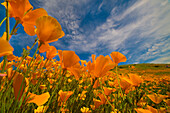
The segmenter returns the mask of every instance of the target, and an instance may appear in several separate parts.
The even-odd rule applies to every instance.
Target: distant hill
[[[153,64],[145,63],[143,64],[134,64],[122,65],[118,66],[118,69],[119,73],[136,73],[140,75],[156,75],[154,76],[158,75],[161,75],[170,76],[170,64]]]

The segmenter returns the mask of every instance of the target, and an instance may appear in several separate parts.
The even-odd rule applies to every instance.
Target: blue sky
[[[170,2],[167,0],[68,0],[49,0],[29,0],[36,10],[36,8],[43,8],[47,11],[50,16],[54,17],[58,20],[62,27],[66,35],[62,38],[57,41],[50,44],[61,50],[71,50],[75,51],[78,56],[83,60],[91,61],[91,54],[102,55],[108,55],[114,51],[119,51],[127,57],[127,62],[121,64],[148,63],[170,63]],[[14,54],[21,57],[22,49],[27,47],[32,45],[36,36],[29,36],[23,31],[23,27],[19,25],[20,28],[17,35],[13,36],[10,41],[11,44],[14,48]],[[2,6],[0,6],[0,22],[5,16],[5,8]],[[0,37],[5,30],[5,22],[0,28]],[[12,18],[10,24],[12,28],[16,21]],[[31,57],[36,49],[35,48],[31,52]],[[2,4],[3,1],[4,0],[0,0]],[[41,55],[45,55],[45,53]]]

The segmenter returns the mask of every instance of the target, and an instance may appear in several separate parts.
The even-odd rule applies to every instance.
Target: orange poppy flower
[[[103,105],[104,104],[106,103],[106,99],[104,95],[101,93],[98,94],[98,95]]]
[[[102,55],[100,55],[100,56],[96,58],[96,61],[94,71],[94,76],[97,77],[103,77],[109,70],[114,68],[116,66],[113,62],[112,65],[110,62],[109,64],[109,59],[105,57]]]
[[[94,84],[93,87],[94,88],[96,88],[100,86],[99,79],[97,79]]]
[[[2,37],[1,38],[5,40],[8,40],[6,38],[7,34],[8,33],[4,32]],[[9,41],[11,37],[11,36],[10,34],[9,37]]]
[[[7,1],[9,2],[8,6],[9,4],[8,8],[9,6],[9,13],[10,17],[12,17],[17,18],[17,17],[21,20],[23,17],[25,12],[26,13],[28,10],[33,9],[33,7],[29,2],[29,0],[11,0]],[[6,2],[2,2],[4,3],[0,3],[6,7]]]
[[[55,47],[53,46],[49,46],[49,50],[47,50],[46,55],[47,59],[51,59],[55,57],[57,55],[57,51]]]
[[[17,59],[17,57],[15,55],[11,54],[7,56],[8,61],[11,61]]]
[[[164,103],[165,101],[167,105],[170,106],[170,99],[163,99]]]
[[[164,98],[160,96],[159,95],[159,94],[152,93],[154,94],[147,95],[154,103],[159,104]]]
[[[8,68],[7,72],[8,78],[8,80],[11,80],[12,78],[13,73],[11,72],[13,72],[12,68]]]
[[[74,75],[76,80],[78,80],[81,76],[81,68],[79,63],[75,64],[75,65],[68,68],[67,69]]]
[[[153,113],[158,113],[158,110],[154,108],[151,106],[147,105],[148,110],[152,112]]]
[[[108,82],[109,86],[113,87],[115,84],[115,82],[109,81]]]
[[[0,49],[1,47],[0,52],[0,57],[7,55],[13,54],[14,49],[13,48],[9,43],[8,41],[1,38],[0,39]]]
[[[28,95],[30,95],[29,99],[30,98],[32,99],[27,102],[30,103],[34,103],[38,106],[40,106],[46,103],[48,100],[50,96],[49,92],[44,93],[40,95],[37,95],[29,92]]]
[[[36,28],[37,26],[36,33],[41,43],[46,43],[44,42],[48,43],[56,41],[60,38],[62,38],[65,34],[62,30],[61,26],[58,21],[54,18],[50,16],[43,16],[39,18],[38,18],[36,22]]]
[[[100,86],[100,84],[99,79],[97,79],[94,84],[93,87],[94,88],[96,88]],[[105,80],[106,79],[101,79],[102,84],[104,84]],[[92,85],[92,82],[93,78],[92,78],[91,83]]]
[[[66,102],[67,100],[73,93],[72,91],[64,91],[60,90],[59,93],[61,101],[64,102],[62,101]]]
[[[46,111],[48,108],[48,106],[38,106],[38,108],[36,109],[34,109],[34,113],[42,113],[46,112]]]
[[[107,96],[111,94],[113,90],[113,88],[103,87],[105,95],[107,95]]]
[[[122,77],[120,79],[120,85],[123,90],[126,90],[130,88],[131,84],[128,82]]]
[[[9,13],[10,17],[14,17],[17,21],[18,19],[23,26],[24,28],[24,30],[27,34],[32,36],[35,35],[35,22],[38,18],[42,16],[46,16],[48,15],[46,11],[42,8],[37,8],[39,9],[32,10],[33,8],[31,4],[30,4],[28,0],[11,0],[7,1],[9,2]],[[2,6],[3,4],[6,8],[6,2],[2,3]]]
[[[100,108],[98,107],[104,103],[100,100],[93,98],[93,100],[95,108],[94,109]]]
[[[92,64],[90,60],[87,64],[87,66],[86,66],[89,73],[93,74],[94,72],[95,64],[93,62]]]
[[[129,83],[134,86],[138,86],[139,84],[143,82],[143,79],[139,76],[135,74],[128,74],[129,76],[129,78],[125,77],[122,78],[127,81]]]
[[[13,86],[14,90],[14,95],[16,100],[17,98],[18,94],[19,96],[18,100],[20,100],[22,95],[24,95],[22,94],[28,90],[28,87],[29,83],[25,78],[24,83],[23,85],[22,82],[24,78],[22,74],[18,73],[18,74],[14,76]],[[19,95],[19,89],[20,91],[20,89],[22,83],[22,87],[20,93]],[[26,87],[24,87],[25,84]]]
[[[127,59],[126,58],[122,53],[118,52],[112,52],[110,55],[114,63],[115,62],[117,64],[121,62],[126,62]]]
[[[43,53],[47,51],[50,49],[50,45],[48,43],[45,43],[40,46],[40,48],[39,48],[39,53]],[[38,42],[39,43],[39,42]],[[39,44],[38,44],[39,45]]]
[[[74,51],[70,51],[64,50],[65,51],[59,50],[58,51],[59,56],[60,60],[60,61],[62,68],[65,68],[66,69],[75,65],[78,63],[79,63],[80,59],[78,56],[79,55],[76,55]]]
[[[136,112],[139,113],[153,113],[149,110],[148,110],[140,108],[135,108]]]

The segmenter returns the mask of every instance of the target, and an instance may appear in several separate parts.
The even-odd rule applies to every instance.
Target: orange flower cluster
[[[145,77],[133,73],[121,74],[117,72],[117,67],[120,62],[126,62],[127,58],[120,52],[113,52],[109,55],[105,56],[101,55],[97,57],[92,53],[92,61],[81,60],[77,54],[73,51],[67,50],[57,50],[54,46],[50,46],[49,43],[56,41],[65,35],[59,22],[54,18],[48,15],[46,11],[42,8],[39,8],[32,11],[33,7],[28,0],[9,0],[1,4],[8,8],[10,17],[15,17],[17,24],[22,24],[26,33],[32,36],[37,34],[37,37],[38,47],[33,57],[27,56],[33,47],[27,47],[24,51],[22,57],[18,57],[12,54],[14,50],[13,48],[6,39],[7,34],[5,33],[0,39],[0,57],[7,56],[7,61],[5,64],[5,60],[0,63],[0,71],[3,70],[6,72],[0,73],[0,84],[2,81],[0,91],[4,92],[0,96],[6,93],[7,87],[12,87],[10,99],[14,99],[15,106],[19,105],[19,109],[35,106],[30,110],[34,110],[35,113],[48,112],[69,112],[81,112],[85,113],[96,112],[101,112],[97,109],[102,109],[103,112],[108,109],[113,112],[126,112],[153,113],[168,111],[170,106],[169,93],[163,95],[160,93],[162,90],[156,93],[152,90],[160,87],[155,84],[164,83],[169,85],[167,78],[158,81],[154,83],[154,80],[150,81]],[[46,59],[40,54],[46,52]],[[165,110],[160,108],[164,105],[168,106]],[[58,55],[60,60],[52,59]],[[130,68],[136,69],[134,66]],[[170,89],[166,89],[166,93]],[[54,109],[55,111],[49,110]]]

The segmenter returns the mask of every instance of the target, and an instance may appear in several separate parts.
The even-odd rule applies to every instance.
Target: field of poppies
[[[93,53],[91,56],[92,60],[90,61],[81,60],[77,54],[73,51],[67,50],[57,50],[54,46],[50,46],[49,43],[56,41],[65,35],[59,22],[54,18],[48,15],[48,14],[43,8],[33,9],[33,7],[28,0],[8,0],[0,4],[6,8],[6,17],[1,21],[0,26],[4,22],[6,22],[6,31],[4,31],[4,35],[0,37],[0,57],[3,57],[3,61],[0,64],[0,112],[3,113],[74,113],[151,113],[166,113],[170,112],[170,69],[168,64],[163,66],[161,65],[155,65],[149,68],[149,65],[131,65],[117,66],[121,62],[126,62],[126,57],[119,52],[113,52],[105,56],[101,55],[97,57]],[[14,50],[9,41],[12,36],[15,35],[18,29],[17,26],[21,23],[26,33],[31,36],[36,35],[35,41],[31,47],[23,48],[23,52],[21,58],[12,54]],[[15,18],[16,23],[10,33],[9,31],[9,17]],[[33,56],[29,56],[31,50],[38,42],[38,46]],[[40,54],[46,52],[46,59]],[[57,54],[60,60],[53,59]]]

